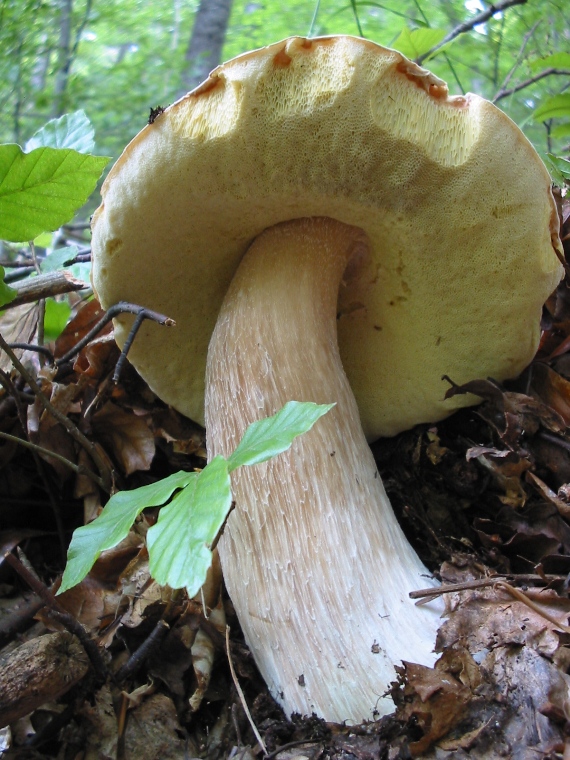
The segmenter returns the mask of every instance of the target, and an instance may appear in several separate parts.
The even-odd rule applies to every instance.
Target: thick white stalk
[[[249,423],[272,414],[290,400],[337,404],[309,433],[297,439],[289,451],[264,464],[237,470],[232,477],[236,505],[219,544],[225,580],[247,641],[268,687],[287,712],[315,713],[330,721],[358,722],[394,710],[392,701],[382,696],[395,676],[394,666],[403,659],[431,665],[440,609],[413,606],[407,592],[433,583],[397,523],[362,431],[358,410],[340,360],[336,337],[337,292],[348,262],[353,275],[367,246],[359,230],[328,219],[301,219],[268,229],[253,242],[229,289],[210,344],[208,359],[206,405],[209,456],[230,455]]]

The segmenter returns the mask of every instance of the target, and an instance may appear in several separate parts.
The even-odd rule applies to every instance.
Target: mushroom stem
[[[206,406],[209,456],[230,455],[249,423],[274,413],[290,399],[337,405],[286,452],[261,466],[241,468],[232,474],[236,505],[218,545],[227,587],[248,643],[271,691],[287,712],[316,713],[327,720],[357,722],[393,711],[393,702],[383,696],[395,675],[393,666],[403,659],[431,665],[440,610],[439,603],[415,607],[407,593],[424,585],[430,575],[408,543],[395,518],[362,429],[354,397],[341,364],[336,337],[336,312],[339,287],[346,272],[355,277],[368,249],[363,231],[327,218],[314,218],[282,223],[266,230],[252,243],[233,280],[220,313],[208,352]]]

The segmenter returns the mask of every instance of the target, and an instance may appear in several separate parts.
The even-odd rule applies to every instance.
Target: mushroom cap
[[[365,230],[371,253],[356,277],[346,277],[339,294],[338,337],[343,364],[358,404],[366,437],[395,434],[420,422],[435,421],[475,399],[457,396],[445,401],[444,373],[460,384],[479,377],[513,378],[530,362],[538,344],[541,306],[560,280],[558,221],[547,171],[535,150],[512,121],[489,102],[473,94],[451,98],[444,82],[396,52],[358,38],[342,36],[312,39],[292,38],[238,57],[218,67],[203,84],[164,111],[131,141],[102,186],[103,201],[93,220],[93,284],[104,308],[124,299],[164,313],[177,321],[169,330],[146,321],[129,352],[129,359],[161,398],[199,423],[204,419],[204,378],[208,345],[225,292],[248,246],[263,229],[290,219],[324,215]],[[123,344],[133,319],[127,315],[115,320],[117,342]]]

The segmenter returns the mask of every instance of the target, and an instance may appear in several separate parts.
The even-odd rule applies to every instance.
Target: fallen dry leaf
[[[113,697],[110,687],[105,684],[93,695],[92,699],[85,701],[78,712],[85,719],[83,723],[85,735],[83,742],[83,760],[116,760],[119,740],[117,717],[115,713]]]
[[[127,475],[138,470],[149,470],[155,453],[155,440],[145,417],[136,415],[117,406],[111,402],[107,402],[103,407],[92,416],[91,423],[95,437],[108,447]]]
[[[564,630],[559,626],[567,626],[570,613],[570,600],[561,597],[550,589],[527,589],[524,593],[542,611],[559,622],[558,627],[524,603],[514,598],[502,588],[495,586],[488,587],[446,595],[446,606],[449,617],[439,629],[435,651],[443,651],[458,644],[466,646],[473,655],[499,646],[510,645],[527,646],[547,657],[552,657],[561,643],[557,631]]]
[[[35,342],[39,313],[39,306],[35,303],[18,306],[5,311],[0,317],[0,332],[8,344],[19,343],[31,344]],[[15,349],[15,355],[27,369],[35,374],[39,369],[39,361],[37,352],[19,349]],[[13,371],[12,364],[8,356],[0,352],[0,369],[9,374]]]
[[[216,650],[215,645],[210,636],[203,629],[199,629],[191,648],[192,665],[196,682],[196,688],[189,698],[188,702],[192,712],[196,712],[200,706],[210,683]],[[221,635],[225,635],[226,617],[221,597],[218,603],[209,613],[208,620]]]
[[[105,312],[95,298],[89,301],[80,303],[76,312],[57,339],[55,343],[54,354],[57,360],[73,349],[77,344],[97,323],[104,316]],[[110,321],[102,330],[97,337],[107,334],[112,333],[112,324]]]
[[[565,378],[546,364],[541,362],[537,362],[533,365],[532,372],[532,382],[531,386],[535,396],[545,403],[558,414],[564,421],[566,426],[570,426],[570,382]]]
[[[124,739],[124,760],[179,760],[186,755],[186,744],[183,731],[178,720],[175,706],[171,698],[163,694],[154,694],[142,702],[139,707],[129,712]]]
[[[476,664],[465,649],[459,648],[453,651],[449,650],[437,661],[434,669],[413,663],[405,662],[402,675],[404,679],[404,702],[398,706],[397,719],[407,722],[414,719],[423,732],[422,738],[410,743],[410,751],[414,757],[418,757],[427,750],[440,738],[444,736],[464,717],[467,706],[472,697],[472,683],[479,685],[481,681]],[[465,685],[455,676],[458,672],[463,674],[469,685]]]

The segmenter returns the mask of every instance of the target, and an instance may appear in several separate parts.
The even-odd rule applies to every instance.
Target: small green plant
[[[562,157],[549,153],[548,152],[547,158],[551,175],[560,187],[570,185],[570,161]]]
[[[76,212],[89,198],[109,158],[90,154],[94,147],[93,128],[83,110],[50,121],[31,138],[23,148],[16,144],[0,144],[0,239],[13,243],[26,243],[41,236],[43,246],[46,236],[49,244],[51,236],[43,234],[52,232],[71,220]],[[66,248],[53,253],[40,263],[41,273],[60,269],[76,255],[78,249]],[[60,328],[70,314],[67,304],[48,301],[46,312],[47,318]],[[4,283],[4,271],[0,266],[0,308],[10,304],[18,292]],[[71,274],[88,281],[89,277],[85,265],[76,265]],[[47,333],[48,337],[57,337],[53,329]],[[66,310],[63,316],[56,312]]]
[[[17,291],[6,284],[4,281],[5,272],[4,267],[0,266],[0,308],[10,303],[17,296]]]
[[[256,422],[248,427],[241,441],[230,457],[217,456],[200,472],[178,472],[156,483],[133,490],[115,493],[96,520],[75,530],[68,552],[68,560],[58,594],[82,582],[103,550],[111,549],[126,537],[134,521],[145,508],[162,506],[157,522],[147,532],[150,574],[158,583],[175,588],[186,588],[189,595],[194,596],[203,584],[212,561],[212,550],[231,509],[232,502],[230,473],[239,467],[260,464],[287,450],[295,438],[311,429],[315,422],[335,405],[290,401],[275,415]]]
[[[88,199],[109,159],[88,153],[93,149],[93,130],[83,111],[49,122],[31,138],[23,149],[17,144],[0,144],[0,238],[12,242],[23,242],[32,240],[42,233],[54,230],[72,219],[74,214]]]

